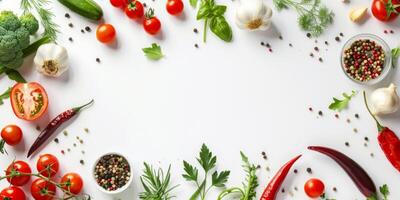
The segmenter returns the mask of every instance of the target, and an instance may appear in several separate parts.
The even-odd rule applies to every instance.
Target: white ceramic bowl
[[[132,166],[127,157],[115,152],[112,152],[101,155],[95,162],[92,168],[92,176],[95,182],[96,188],[100,191],[106,194],[113,195],[119,194],[125,191],[131,184],[133,180],[132,167]],[[106,156],[107,155],[115,155],[123,157],[128,163],[130,171],[130,177],[128,181],[124,186],[113,191],[109,191],[100,186],[97,182],[95,176],[94,171],[95,173],[95,168],[98,163],[102,157]]]

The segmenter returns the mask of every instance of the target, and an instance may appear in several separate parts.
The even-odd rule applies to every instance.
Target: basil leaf
[[[213,17],[214,16],[218,16],[223,15],[226,11],[227,7],[223,5],[216,5],[218,6],[214,6],[212,10]]]
[[[11,69],[6,69],[5,72],[7,74],[8,78],[15,81],[19,83],[25,83],[27,82],[17,70]]]
[[[210,1],[203,0],[201,3],[200,7],[197,14],[197,20],[208,18],[211,15],[212,7],[209,2]]]
[[[231,28],[224,17],[222,16],[215,16],[217,17],[213,17],[210,22],[210,27],[211,31],[221,39],[227,42],[233,41],[232,40],[232,32]]]
[[[9,98],[10,96],[11,88],[9,88],[2,94],[0,94],[0,105],[2,105],[4,103],[3,100]]]
[[[193,8],[196,8],[197,6],[198,0],[189,0],[190,4]]]

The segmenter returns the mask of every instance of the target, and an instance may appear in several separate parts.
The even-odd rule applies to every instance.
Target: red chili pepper
[[[280,168],[280,169],[272,179],[267,186],[261,196],[260,200],[274,200],[281,185],[285,179],[290,169],[294,164],[302,155],[299,155],[288,162]]]
[[[364,97],[364,101],[367,109],[370,114],[376,122],[379,133],[378,137],[378,141],[380,146],[387,158],[394,167],[400,172],[400,140],[396,134],[390,129],[387,127],[381,125],[377,119],[372,113],[368,106],[368,104],[365,91],[363,93]]]
[[[53,133],[64,123],[70,119],[78,113],[84,108],[90,105],[95,101],[91,100],[90,102],[84,105],[67,110],[60,114],[50,122],[47,126],[41,133],[32,145],[28,152],[27,158],[28,157],[34,153]]]

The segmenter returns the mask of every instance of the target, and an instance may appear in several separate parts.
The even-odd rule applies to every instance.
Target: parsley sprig
[[[355,93],[357,92],[353,91],[352,92],[350,95],[346,93],[344,93],[341,95],[345,98],[343,99],[338,99],[334,97],[333,99],[335,101],[329,105],[329,109],[334,110],[339,112],[346,108],[348,105],[348,104],[352,98],[353,97],[357,94]]]
[[[389,194],[390,194],[388,185],[386,184],[382,185],[380,188],[379,186],[379,190],[383,197],[383,200],[388,200],[388,198]]]
[[[142,50],[145,54],[145,56],[152,60],[158,60],[162,58],[163,57],[164,57],[163,53],[162,52],[161,47],[155,43],[154,43],[150,46],[152,47],[147,47],[142,49]]]
[[[184,169],[185,173],[182,175],[187,181],[196,183],[197,188],[190,198],[190,200],[195,200],[199,198],[203,200],[205,199],[207,194],[211,188],[215,187],[219,188],[223,188],[228,180],[230,171],[221,171],[219,174],[214,168],[216,167],[217,157],[213,155],[207,146],[203,143],[201,150],[197,159],[198,162],[201,166],[204,172],[204,176],[202,181],[199,180],[199,170],[195,167],[187,162],[188,161],[183,161]],[[212,172],[211,179],[211,184],[209,185],[207,181],[209,179],[208,177]]]
[[[242,152],[240,152],[241,157],[243,162],[242,166],[246,174],[246,177],[244,182],[242,182],[242,188],[240,187],[234,187],[226,189],[220,193],[217,199],[217,200],[221,200],[228,195],[233,194],[238,194],[238,198],[241,200],[251,200],[255,198],[256,196],[256,189],[258,185],[258,181],[256,173],[257,169],[256,165],[252,164],[250,164],[248,157]]]
[[[334,15],[332,11],[329,10],[326,6],[322,5],[320,0],[302,0],[298,1],[294,0],[273,0],[274,3],[277,9],[280,10],[287,8],[292,8],[296,10],[299,15],[298,20],[299,25],[302,30],[310,32],[313,36],[317,36],[321,35],[328,25],[332,24]]]
[[[174,187],[169,187],[170,181],[171,176],[170,171],[171,166],[169,166],[167,171],[164,175],[164,171],[160,168],[157,170],[153,169],[153,167],[145,162],[144,164],[145,168],[143,171],[143,175],[140,178],[142,184],[145,190],[146,191],[139,193],[139,198],[145,200],[168,200],[175,197],[175,196],[170,195],[170,192],[177,187],[178,187],[178,185],[172,186]]]

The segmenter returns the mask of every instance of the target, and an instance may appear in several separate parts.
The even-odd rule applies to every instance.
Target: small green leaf
[[[185,161],[183,161],[184,167],[184,171],[187,173],[182,175],[187,181],[193,181],[197,182],[198,178],[198,169],[195,167],[194,167],[187,162]]]
[[[210,1],[204,0],[202,1],[201,2],[200,7],[198,11],[196,19],[198,20],[207,18],[211,16],[212,12],[213,5]]]
[[[189,0],[190,4],[193,8],[196,8],[197,6],[198,0]]]
[[[206,172],[207,172],[213,168],[215,167],[217,159],[215,155],[214,157],[212,153],[209,149],[204,143],[201,148],[201,150],[199,154],[199,158],[197,158],[198,161],[205,171]]]
[[[142,49],[145,54],[145,56],[152,60],[157,60],[161,59],[164,55],[162,54],[161,47],[155,43],[153,43],[151,47],[144,48]]]
[[[10,96],[11,88],[8,88],[4,93],[0,95],[0,105],[4,104],[4,100],[9,98]]]
[[[216,187],[225,187],[225,185],[228,180],[230,173],[230,171],[221,171],[218,175],[218,173],[216,170],[212,175],[212,185]]]
[[[400,48],[398,47],[397,48],[393,48],[391,51],[391,54],[393,58],[398,58],[400,55]]]
[[[212,12],[213,16],[222,16],[226,11],[227,7],[223,5],[217,5],[212,8]]]
[[[215,16],[217,17],[213,17],[210,22],[210,28],[213,33],[226,42],[231,42],[232,40],[232,31],[230,26],[227,22],[225,18],[222,16]]]
[[[334,110],[339,112],[341,111],[348,106],[348,104],[352,98],[353,97],[357,94],[356,93],[355,91],[352,91],[351,95],[349,95],[345,93],[342,94],[344,98],[345,99],[338,99],[334,97],[333,100],[335,101],[333,102],[329,105],[329,109]]]
[[[388,195],[390,194],[389,189],[387,184],[382,185],[380,188],[379,186],[379,190],[382,195],[384,200],[388,200]]]

